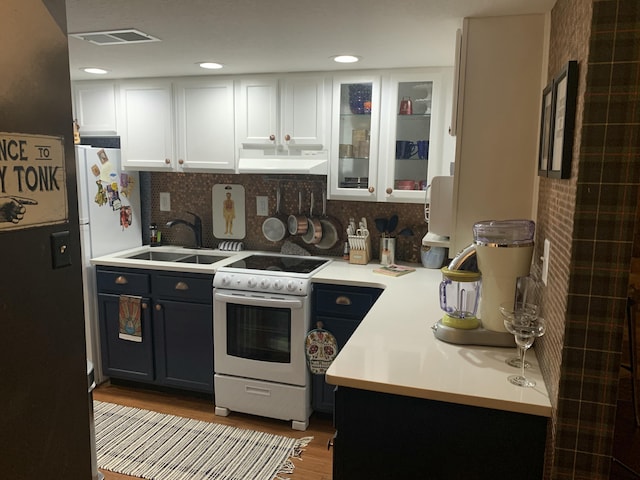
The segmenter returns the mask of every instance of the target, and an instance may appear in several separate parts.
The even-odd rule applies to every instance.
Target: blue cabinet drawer
[[[314,284],[314,301],[313,310],[316,315],[323,314],[336,316],[344,318],[351,318],[362,319],[383,291],[380,289],[369,287],[359,287],[335,285]]]
[[[205,303],[212,304],[213,281],[213,275],[197,274],[192,275],[179,273],[159,273],[153,275],[153,286],[154,296],[164,298],[169,298],[179,300],[186,300]]]
[[[133,295],[149,295],[151,291],[151,287],[150,276],[146,273],[133,270],[121,269],[109,269],[99,268],[96,270],[97,280],[97,288],[100,293],[111,293]]]

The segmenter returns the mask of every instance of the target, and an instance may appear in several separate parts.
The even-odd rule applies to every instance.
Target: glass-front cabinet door
[[[329,189],[329,198],[345,198],[376,201],[376,188],[378,169],[379,121],[380,115],[380,78],[376,76],[343,77],[334,79],[331,158]]]
[[[367,76],[339,77],[334,80],[332,118],[331,160],[329,184],[329,198],[336,199],[387,202],[422,203],[426,201],[427,188],[434,176],[450,175],[450,164],[455,159],[455,139],[447,134],[445,124],[452,105],[453,69],[448,67],[380,71],[378,75]]]
[[[384,121],[381,127],[385,133],[381,142],[379,182],[377,188],[380,193],[384,193],[384,201],[421,202],[425,201],[425,192],[433,176],[444,174],[441,167],[444,163],[442,144],[445,135],[444,126],[445,97],[442,86],[442,73],[438,70],[413,73],[392,74],[387,85],[383,85],[383,96],[387,93],[387,101],[384,106],[382,114]]]

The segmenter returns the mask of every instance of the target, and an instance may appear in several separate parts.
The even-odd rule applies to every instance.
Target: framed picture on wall
[[[552,97],[553,107],[552,134],[549,157],[548,177],[564,179],[570,178],[575,122],[576,104],[578,80],[577,76],[578,68],[576,61],[569,61],[553,82],[553,93]]]
[[[551,134],[553,127],[553,83],[550,83],[543,91],[542,100],[540,133],[538,163],[538,176],[548,176],[549,161],[551,141]]]

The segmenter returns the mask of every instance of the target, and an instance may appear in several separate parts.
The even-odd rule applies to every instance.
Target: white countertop
[[[441,278],[440,270],[417,266],[416,271],[399,277],[394,277],[373,273],[379,264],[353,265],[341,260],[335,260],[314,276],[314,282],[383,287],[384,291],[326,373],[326,381],[336,385],[515,412],[551,417],[551,405],[534,349],[529,350],[526,357],[532,366],[526,370],[526,375],[536,381],[537,385],[532,388],[517,387],[506,381],[509,375],[518,373],[518,369],[508,366],[504,361],[516,354],[515,342],[513,348],[466,346],[449,344],[436,339],[431,327],[442,315],[439,305],[438,288]]]
[[[367,265],[355,265],[331,256],[332,261],[312,278],[315,283],[380,287],[384,291],[326,373],[327,382],[336,385],[515,412],[551,417],[551,405],[533,348],[527,352],[527,359],[532,365],[525,373],[538,383],[535,388],[523,388],[512,385],[507,380],[507,376],[519,372],[504,361],[516,354],[516,348],[504,348],[454,345],[436,339],[431,328],[442,315],[439,305],[438,288],[442,273],[437,269],[428,269],[416,264],[416,271],[400,277],[392,277],[372,272],[379,264],[372,262]],[[213,274],[216,269],[255,251],[225,252],[219,250],[193,249],[172,246],[151,248],[147,246],[132,249],[92,259],[92,264],[99,265]],[[148,250],[220,255],[228,257],[212,264],[199,264],[129,259],[128,256]]]

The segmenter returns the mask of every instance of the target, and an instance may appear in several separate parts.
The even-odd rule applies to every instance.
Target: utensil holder
[[[351,246],[350,250],[349,259],[349,263],[363,265],[367,264],[371,259],[371,242],[369,234],[368,236],[349,235],[349,242]],[[359,244],[359,241],[363,243],[365,248],[363,249],[354,248],[353,245]]]

